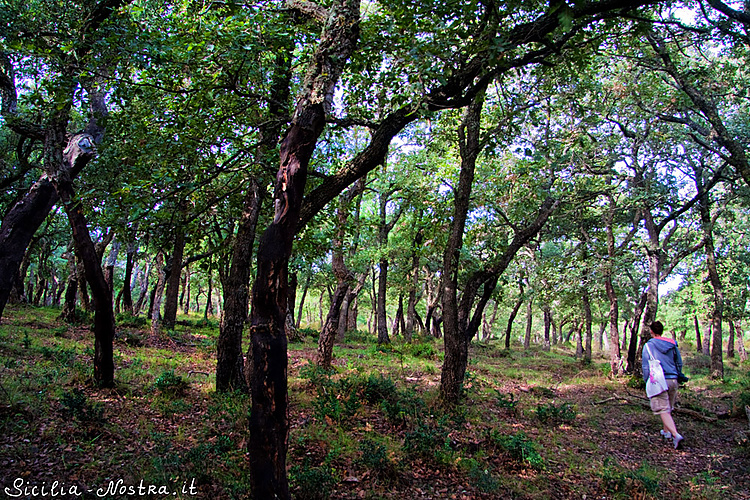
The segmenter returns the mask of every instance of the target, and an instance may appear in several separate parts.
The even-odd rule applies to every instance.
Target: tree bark
[[[231,268],[224,294],[224,314],[217,346],[216,391],[227,392],[234,390],[246,392],[248,388],[244,373],[244,363],[242,347],[242,335],[248,312],[250,270],[256,230],[263,198],[263,191],[258,181],[252,177],[245,197],[243,212],[235,238]]]
[[[134,314],[134,307],[132,297],[132,291],[133,271],[137,247],[135,242],[128,242],[126,252],[126,261],[125,274],[122,292],[122,308],[125,313],[132,315]]]
[[[694,326],[696,337],[696,349],[698,353],[702,353],[703,345],[701,335],[699,322],[697,316],[698,315],[694,315]]]
[[[550,351],[551,344],[550,339],[550,333],[552,318],[552,313],[548,305],[545,304],[542,308],[543,309],[544,331],[543,345],[542,347],[544,351]]]
[[[75,200],[71,181],[66,179],[57,183],[57,192],[64,205],[71,227],[77,256],[82,261],[88,284],[91,288],[95,311],[94,320],[94,337],[95,341],[94,364],[94,379],[100,387],[112,387],[114,383],[113,343],[115,332],[115,322],[112,295],[112,291],[106,281],[101,265],[101,261],[96,252],[95,247],[91,239],[80,200]]]
[[[164,252],[160,250],[157,254],[156,259],[157,282],[153,290],[153,299],[150,307],[151,329],[151,335],[156,336],[158,335],[160,330],[161,306],[163,292],[166,280],[165,259]]]
[[[166,288],[164,296],[164,310],[162,327],[167,330],[174,330],[178,308],[179,294],[186,237],[184,223],[184,216],[187,204],[181,201],[179,211],[182,216],[180,221],[176,226],[172,253],[167,264],[167,272]]]
[[[748,357],[745,349],[744,342],[744,333],[742,327],[741,319],[737,319],[735,327],[736,335],[736,346],[740,361],[743,362],[747,361]]]
[[[484,91],[481,91],[468,107],[458,131],[461,162],[458,185],[454,193],[454,202],[453,219],[443,259],[443,269],[442,302],[444,325],[444,344],[445,356],[441,373],[440,398],[445,404],[454,405],[459,401],[468,358],[468,345],[459,316],[457,295],[458,291],[458,271],[464,231],[468,213],[477,157],[481,151],[480,138],[481,126],[480,119],[484,101]]]
[[[526,326],[524,340],[524,350],[528,350],[530,347],[533,316],[533,298],[530,298],[527,303],[526,320]]]
[[[317,141],[325,125],[325,114],[332,104],[334,87],[358,40],[360,6],[358,0],[343,0],[333,4],[319,43],[302,86],[303,90],[292,119],[292,124],[281,144],[280,163],[274,195],[274,219],[260,238],[257,262],[257,275],[252,292],[250,320],[250,345],[246,370],[252,401],[249,423],[248,447],[253,499],[289,499],[290,495],[286,473],[286,460],[288,433],[287,397],[287,341],[284,329],[288,298],[287,283],[288,263],[299,221],[308,165]]]
[[[518,284],[519,286],[519,295],[518,299],[514,305],[509,316],[506,329],[505,338],[505,349],[508,350],[510,349],[512,327],[515,319],[519,310],[525,299],[524,294],[524,288],[522,279],[520,279]]]

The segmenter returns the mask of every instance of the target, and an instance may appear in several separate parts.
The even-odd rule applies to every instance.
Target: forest
[[[713,0],[398,1],[384,0],[0,0],[0,488],[10,498],[613,498],[750,498],[750,378],[745,347],[750,272],[750,2]],[[643,389],[641,353],[655,319],[680,346],[689,382],[681,388],[674,419],[687,430],[685,446],[677,451],[662,444]]]

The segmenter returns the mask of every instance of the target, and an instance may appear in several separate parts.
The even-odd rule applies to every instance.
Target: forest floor
[[[502,348],[497,341],[472,345],[463,405],[448,412],[436,404],[442,354],[442,342],[424,338],[407,345],[397,338],[390,348],[379,348],[370,336],[357,331],[335,350],[335,370],[327,374],[314,366],[315,338],[289,345],[290,432],[288,461],[290,484],[294,498],[493,499],[602,499],[619,498],[750,499],[750,445],[740,442],[749,421],[733,409],[750,398],[749,365],[726,361],[724,383],[708,379],[708,361],[687,343],[681,346],[689,382],[680,391],[675,419],[686,440],[679,451],[660,441],[658,420],[649,412],[642,391],[626,378],[611,378],[606,360],[598,356],[589,366],[576,359],[570,345],[554,346],[551,352]],[[0,498],[144,498],[217,499],[249,498],[247,443],[248,398],[241,394],[220,395],[214,391],[216,324],[184,317],[173,332],[150,338],[145,321],[134,318],[119,321],[115,349],[116,389],[97,389],[92,382],[93,340],[88,326],[58,324],[55,309],[11,308],[0,326]]]

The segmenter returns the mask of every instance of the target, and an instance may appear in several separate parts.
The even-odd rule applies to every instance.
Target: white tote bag
[[[645,346],[649,356],[649,377],[646,383],[646,392],[648,397],[650,398],[668,390],[667,384],[661,364],[659,360],[654,358],[647,343]]]

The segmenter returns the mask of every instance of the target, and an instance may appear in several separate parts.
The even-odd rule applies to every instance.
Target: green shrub
[[[408,343],[403,345],[401,349],[402,353],[411,357],[432,360],[436,360],[437,358],[438,351],[432,343],[426,342],[418,342],[414,343]]]
[[[628,387],[641,390],[645,390],[646,384],[642,377],[634,375],[628,379],[627,384]]]
[[[326,500],[330,497],[333,486],[339,481],[330,467],[311,467],[307,461],[299,466],[293,466],[290,470],[289,478],[292,489],[295,494],[293,497],[299,500]]]
[[[423,400],[411,389],[399,391],[392,379],[385,377],[381,374],[371,374],[360,383],[363,399],[370,405],[379,405],[389,422],[394,425],[404,425],[409,417],[416,417],[421,414],[425,406]]]
[[[188,381],[179,375],[175,374],[174,370],[165,370],[156,378],[153,385],[155,389],[164,394],[175,396],[181,396],[186,392],[190,385]]]
[[[139,328],[145,328],[148,324],[148,319],[144,316],[135,316],[129,313],[121,313],[116,315],[116,322],[120,327]]]
[[[502,393],[496,390],[496,403],[498,407],[508,410],[511,414],[517,414],[518,404],[519,401],[515,399],[513,393]]]
[[[403,449],[408,456],[437,461],[439,463],[448,463],[451,452],[449,435],[448,431],[440,425],[432,427],[423,422],[419,422],[414,430],[410,431],[405,434]]]
[[[342,385],[338,384],[316,386],[317,396],[313,403],[316,418],[327,422],[332,421],[339,424],[355,415],[361,405],[356,391],[345,391],[341,390]]]
[[[391,400],[398,397],[398,391],[394,382],[390,377],[386,377],[381,374],[370,374],[362,383],[363,398],[370,404],[377,404],[385,400]]]
[[[301,378],[309,380],[312,385],[321,385],[330,383],[331,376],[336,373],[335,369],[325,369],[314,363],[309,363],[300,367],[299,375]]]
[[[360,442],[359,449],[361,456],[360,462],[374,475],[381,479],[393,479],[396,475],[396,470],[393,462],[388,456],[387,450],[385,446],[376,442],[370,438],[366,438]]]
[[[76,356],[76,352],[74,349],[54,348],[50,348],[43,345],[39,350],[43,357],[54,360],[59,363],[65,366],[69,365],[75,360]]]
[[[82,390],[76,388],[69,392],[65,392],[61,395],[60,402],[64,412],[82,421],[99,422],[103,420],[104,406],[101,402],[90,402],[85,394]]]
[[[540,470],[544,468],[544,461],[538,451],[535,442],[522,431],[509,435],[504,435],[493,429],[490,433],[490,440],[510,454],[510,456],[516,460],[526,463],[535,469]]]
[[[500,481],[493,474],[490,466],[484,465],[477,460],[473,459],[467,459],[465,460],[461,460],[460,464],[462,469],[466,470],[473,486],[481,492],[484,493],[493,493],[498,491],[500,487]]]
[[[536,417],[543,423],[570,423],[575,420],[577,413],[574,407],[569,403],[561,403],[559,406],[552,403],[546,404],[539,404],[536,409]]]
[[[302,338],[309,337],[316,339],[320,336],[320,331],[312,328],[301,328],[297,330],[297,331]]]
[[[619,493],[630,497],[635,495],[640,492],[645,492],[651,494],[655,494],[658,490],[658,481],[653,472],[646,462],[642,463],[640,467],[634,471],[627,470],[620,466],[616,460],[606,457],[603,464],[602,470],[599,474],[602,489],[611,493]]]

